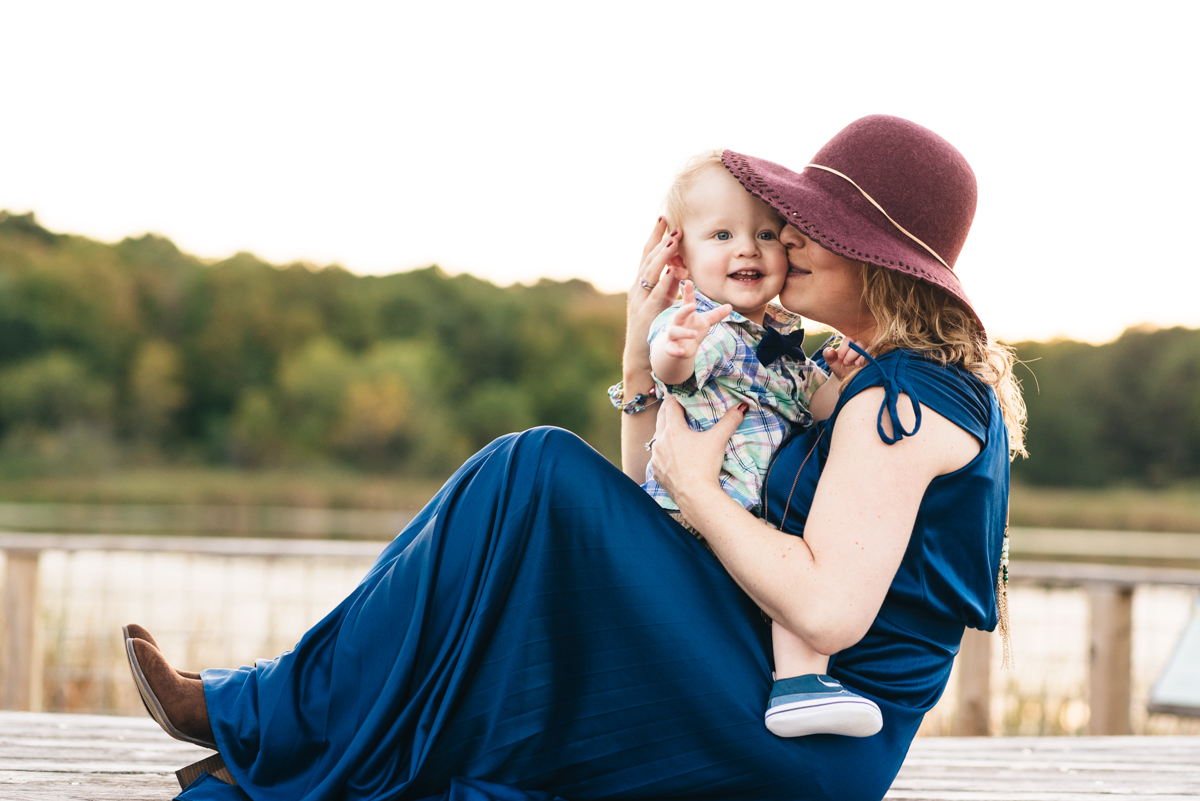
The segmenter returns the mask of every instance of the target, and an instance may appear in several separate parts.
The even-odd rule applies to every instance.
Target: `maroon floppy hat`
[[[940,136],[919,125],[897,117],[876,114],[856,120],[833,137],[799,173],[768,161],[725,150],[722,162],[749,192],[767,202],[791,225],[828,250],[849,259],[901,272],[943,289],[962,302],[983,325],[953,269],[975,214],[977,195],[975,175],[962,154]]]

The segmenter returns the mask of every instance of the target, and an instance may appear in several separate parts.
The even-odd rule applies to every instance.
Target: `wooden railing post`
[[[4,651],[2,655],[3,679],[0,685],[0,707],[7,710],[36,710],[41,704],[34,705],[35,665],[35,628],[39,550],[7,550],[4,595]]]
[[[987,736],[990,732],[990,715],[992,650],[995,634],[968,628],[965,632],[954,668],[957,674],[957,703],[955,719],[952,726],[952,734],[960,736]]]
[[[1091,616],[1090,634],[1089,691],[1090,715],[1087,734],[1096,735],[1125,735],[1131,733],[1130,709],[1131,705],[1132,602],[1133,586],[1113,584],[1090,584],[1088,588]]]

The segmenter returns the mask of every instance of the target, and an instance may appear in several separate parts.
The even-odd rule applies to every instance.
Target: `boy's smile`
[[[788,269],[787,252],[778,238],[783,222],[769,206],[746,192],[736,178],[723,169],[715,167],[703,172],[688,189],[686,197],[687,211],[682,225],[683,235],[680,245],[680,257],[688,276],[702,293],[717,303],[730,303],[738,313],[757,323],[762,324],[767,304],[782,290]]]

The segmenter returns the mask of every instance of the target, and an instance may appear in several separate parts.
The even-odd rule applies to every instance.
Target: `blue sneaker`
[[[779,737],[795,737],[813,734],[832,734],[856,737],[866,737],[876,734],[882,728],[882,713],[875,703],[846,689],[841,683],[827,675],[811,674],[774,681],[765,716],[766,727]]]

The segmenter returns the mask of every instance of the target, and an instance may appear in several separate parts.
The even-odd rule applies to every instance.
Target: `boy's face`
[[[688,191],[685,199],[687,211],[682,226],[683,234],[680,246],[680,259],[689,277],[701,292],[717,303],[730,303],[737,312],[758,323],[762,323],[767,303],[774,299],[782,289],[788,272],[787,252],[778,237],[784,223],[769,206],[746,192],[738,181],[725,170],[714,167],[702,173]]]

